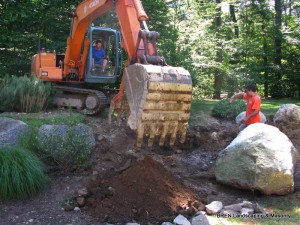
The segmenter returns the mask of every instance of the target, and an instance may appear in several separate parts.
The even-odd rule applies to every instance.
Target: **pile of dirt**
[[[201,198],[191,189],[183,184],[180,180],[175,177],[160,163],[156,161],[147,155],[143,160],[138,161],[123,173],[108,177],[100,177],[89,184],[89,196],[86,200],[89,211],[102,222],[119,223],[123,223],[135,221],[143,224],[150,223],[155,224],[173,220],[178,213],[192,215],[197,211],[204,209],[204,205],[201,201]]]

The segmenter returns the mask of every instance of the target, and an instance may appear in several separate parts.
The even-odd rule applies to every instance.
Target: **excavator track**
[[[192,81],[189,72],[183,68],[177,67],[163,66],[165,67],[150,65],[134,64],[129,66],[125,69],[123,79],[125,87],[125,93],[130,109],[130,115],[128,119],[128,123],[131,128],[137,132],[137,140],[136,145],[139,147],[143,146],[146,138],[149,146],[152,146],[157,141],[160,146],[165,145],[166,139],[170,141],[169,145],[174,145],[176,140],[182,143],[185,143],[187,126],[190,114],[192,95]]]
[[[60,106],[72,106],[80,108],[83,108],[80,112],[86,115],[93,115],[98,113],[102,111],[107,107],[109,103],[107,98],[105,94],[103,92],[95,90],[80,88],[65,86],[55,86],[56,89],[65,92],[71,93],[71,95],[70,96],[64,95],[56,100],[56,103]],[[72,102],[77,101],[78,102],[73,105]],[[67,99],[70,97],[71,101]],[[73,94],[78,94],[76,98],[76,95]],[[78,103],[79,105],[81,107],[78,107]]]

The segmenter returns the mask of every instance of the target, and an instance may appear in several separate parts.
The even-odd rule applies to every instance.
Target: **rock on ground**
[[[188,220],[188,219],[181,215],[178,215],[173,221],[174,224],[179,225],[191,225],[191,224]]]
[[[267,195],[275,194],[282,195],[292,193],[294,189],[293,172],[294,174],[294,166],[298,157],[296,149],[286,135],[280,132],[278,128],[268,125],[260,123],[256,123],[249,126],[236,137],[226,149],[222,150],[219,155],[216,164],[216,170],[215,170],[217,181],[236,187],[244,189],[258,190]]]
[[[236,116],[235,120],[237,124],[241,124],[241,120],[245,118],[246,114],[245,110],[244,112],[242,112],[237,116]],[[261,123],[265,123],[267,120],[265,115],[260,111],[259,114],[260,112],[260,121]]]
[[[206,205],[206,212],[209,214],[216,214],[221,211],[221,210],[223,207],[223,206],[222,202],[218,201],[214,201],[210,203],[211,204]]]
[[[210,218],[204,213],[206,212],[198,212],[200,213],[191,219],[191,224],[194,225],[209,225],[214,224],[210,222]]]
[[[207,131],[216,130],[218,131],[221,124],[220,123],[217,119],[209,115],[207,115],[200,113],[199,115],[193,116],[191,117],[189,126],[193,127],[194,128],[199,131]]]
[[[47,151],[47,149],[50,151],[62,149],[62,146],[67,145],[71,145],[71,147],[75,143],[88,149],[95,147],[96,143],[93,133],[92,129],[88,126],[84,124],[78,124],[73,126],[63,125],[44,125],[40,127],[38,134],[38,139],[39,147]]]
[[[2,117],[4,118],[0,118],[0,147],[9,146],[16,146],[21,136],[25,134],[28,130],[28,125],[25,123],[21,121],[9,118],[8,118]]]
[[[283,104],[276,113],[273,120],[276,127],[277,127],[284,133],[293,141],[300,145],[300,107],[294,104]]]

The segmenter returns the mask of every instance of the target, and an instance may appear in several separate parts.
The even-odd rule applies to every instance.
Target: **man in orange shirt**
[[[246,86],[245,91],[246,92],[241,92],[234,95],[229,99],[229,103],[231,103],[237,98],[242,98],[246,100],[247,101],[246,112],[246,116],[241,122],[241,124],[239,128],[240,131],[244,129],[249,125],[255,123],[260,122],[260,113],[259,115],[260,110],[261,100],[258,94],[257,93],[257,88],[255,84],[250,84]]]

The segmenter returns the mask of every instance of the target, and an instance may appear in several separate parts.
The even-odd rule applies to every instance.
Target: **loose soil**
[[[178,214],[182,214],[188,218],[198,211],[204,209],[204,204],[217,200],[227,204],[239,203],[243,200],[254,201],[267,197],[248,191],[239,190],[217,183],[214,174],[214,168],[218,153],[228,145],[237,135],[238,129],[233,120],[218,120],[212,117],[200,114],[192,116],[188,130],[186,143],[172,147],[147,147],[139,148],[135,147],[135,135],[126,125],[126,121],[122,121],[120,127],[115,119],[109,127],[106,112],[99,116],[87,117],[84,122],[93,129],[97,144],[91,156],[92,166],[84,170],[76,170],[67,174],[52,167],[46,168],[49,179],[48,191],[34,198],[19,202],[10,202],[0,203],[0,224],[7,225],[23,224],[60,225],[70,224],[83,225],[92,224],[99,225],[108,223],[123,224],[130,222],[136,222],[142,224],[160,224],[164,222],[171,222]],[[296,192],[300,186],[300,169],[296,167]],[[86,189],[87,193],[82,196],[78,190]],[[80,206],[80,211],[74,211],[74,207]],[[52,116],[60,116],[53,112]]]
[[[176,211],[180,211],[192,215],[198,210],[203,210],[205,206],[201,202],[201,198],[194,190],[183,185],[180,180],[173,175],[161,163],[157,162],[150,156],[146,156],[144,159],[135,163],[127,170],[122,173],[115,176],[104,177],[100,177],[89,185],[91,196],[87,198],[88,205],[95,209],[91,211],[100,218],[100,222],[105,222],[103,219],[110,222],[116,223],[120,221],[124,223],[134,220],[144,223],[150,222],[155,223],[161,223],[165,221],[171,221],[176,215]]]

